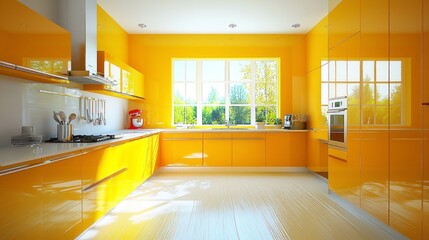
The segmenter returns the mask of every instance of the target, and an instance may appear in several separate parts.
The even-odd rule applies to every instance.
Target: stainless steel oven
[[[344,148],[347,148],[347,97],[341,97],[339,98],[329,99],[328,104],[328,144],[333,145]]]

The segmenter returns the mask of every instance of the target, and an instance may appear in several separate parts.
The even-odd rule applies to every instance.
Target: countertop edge
[[[107,145],[112,145],[116,143],[131,141],[149,137],[160,133],[161,129],[150,129],[146,130],[120,130],[114,133],[121,137],[110,140],[97,143],[43,143],[36,146],[28,147],[30,146],[9,146],[0,148],[0,156],[7,160],[0,160],[0,172],[4,171],[24,165],[41,163],[46,160],[56,156],[78,151],[84,151],[92,148],[96,148]]]

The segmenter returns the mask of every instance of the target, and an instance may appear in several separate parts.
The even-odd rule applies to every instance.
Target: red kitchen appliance
[[[129,129],[138,129],[142,127],[143,125],[143,121],[144,121],[142,117],[141,118],[142,112],[142,111],[138,109],[134,109],[134,110],[129,111],[130,121],[130,125]]]

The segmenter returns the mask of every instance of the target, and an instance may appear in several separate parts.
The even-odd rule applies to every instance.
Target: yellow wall
[[[128,33],[106,12],[97,4],[97,45],[98,51],[104,51],[106,52],[117,60],[124,62],[128,64],[129,51],[128,46]]]
[[[292,111],[292,99],[297,96],[305,94],[305,90],[300,87],[298,92],[292,92],[292,78],[296,81],[305,81],[306,65],[306,40],[305,35],[129,35],[130,65],[145,74],[145,95],[146,99],[143,104],[131,103],[131,106],[144,108],[145,127],[157,128],[161,127],[166,128],[171,127],[172,117],[172,68],[171,64],[172,58],[238,58],[279,57],[281,61],[281,99],[280,103],[281,116]]]

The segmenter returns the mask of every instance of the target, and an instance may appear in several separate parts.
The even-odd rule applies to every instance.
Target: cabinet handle
[[[7,169],[0,171],[0,177],[6,175],[22,171],[30,169],[44,165],[46,164],[44,163],[39,163],[35,164],[29,164],[15,167]]]
[[[71,154],[50,159],[44,161],[44,163],[52,163],[60,161],[71,158],[80,156],[83,154],[81,153],[74,153],[76,154]]]
[[[232,140],[265,140],[265,138],[232,138]]]
[[[202,138],[165,138],[161,140],[166,141],[181,141],[196,140],[202,140]]]
[[[424,102],[423,101],[422,106],[428,106],[429,104],[429,102]]]
[[[222,140],[229,141],[232,139],[230,138],[205,138],[203,139],[204,141],[209,140]]]
[[[86,193],[91,191],[103,183],[108,181],[113,178],[127,171],[129,169],[127,168],[122,168],[122,169],[108,176],[93,183],[88,186],[87,187],[83,189],[83,193]]]
[[[29,68],[21,66],[15,64],[7,63],[9,62],[0,61],[0,65],[1,67],[5,67],[11,69],[13,69],[17,71],[28,73],[36,75],[43,77],[50,78],[54,78],[55,80],[59,80],[60,83],[68,83],[68,77],[64,76],[61,76],[53,74],[43,72]]]
[[[347,160],[333,155],[329,154],[328,153],[328,157],[332,157],[331,158],[345,162],[347,162]]]

